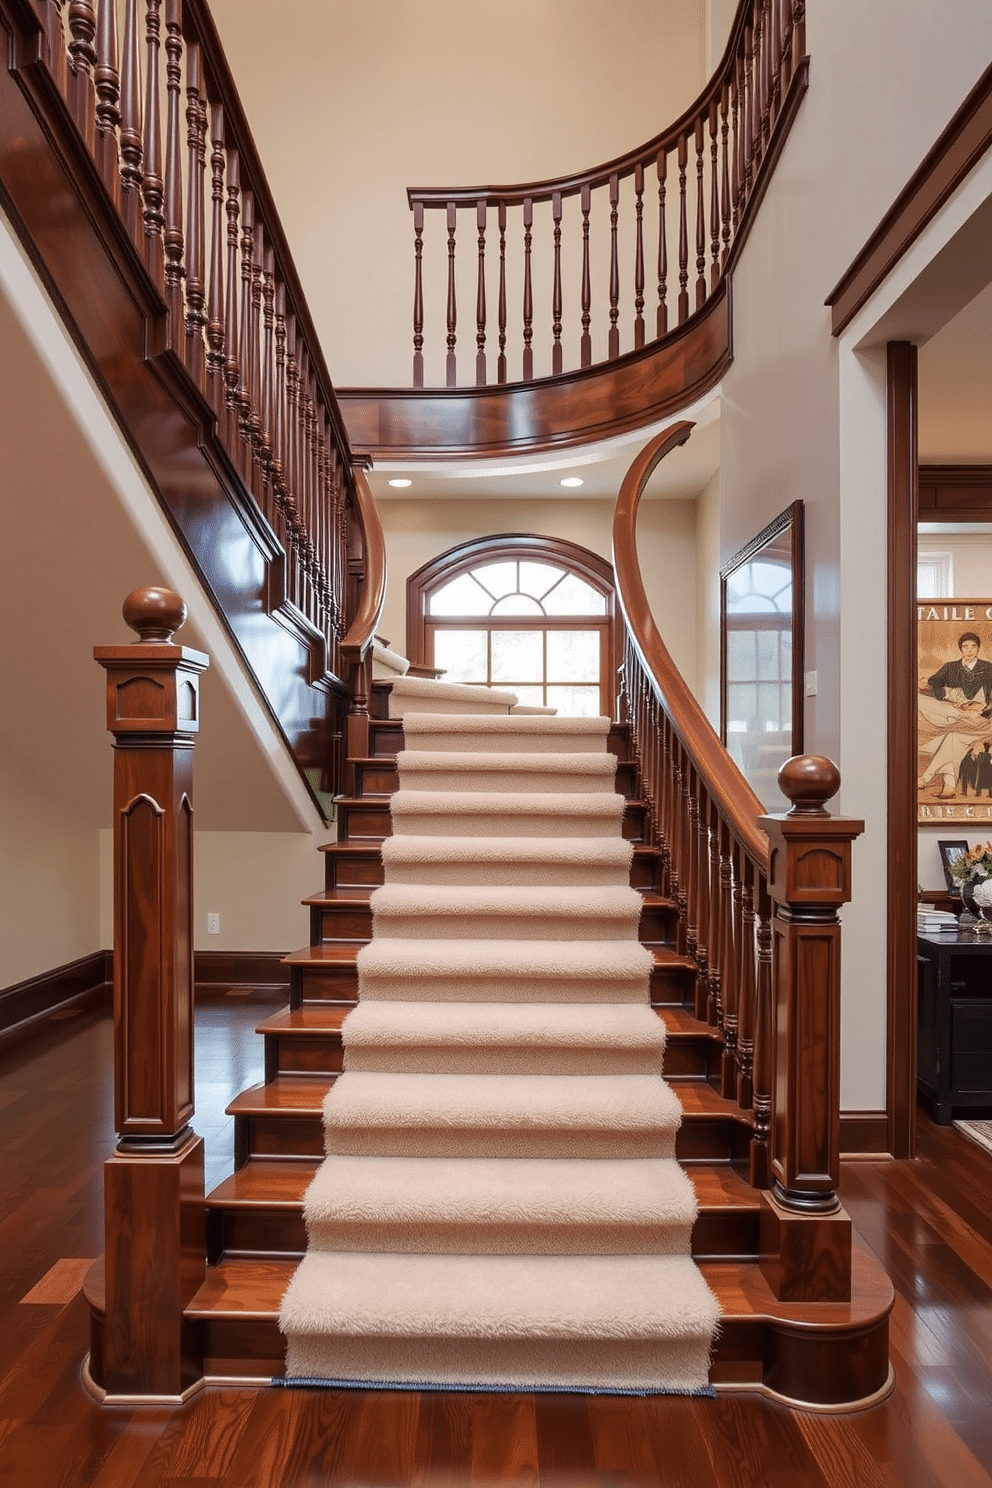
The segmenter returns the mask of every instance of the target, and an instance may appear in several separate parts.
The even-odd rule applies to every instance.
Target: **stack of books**
[[[950,911],[938,910],[928,906],[920,905],[917,910],[918,934],[929,934],[942,931],[955,931],[958,927],[957,917]]]

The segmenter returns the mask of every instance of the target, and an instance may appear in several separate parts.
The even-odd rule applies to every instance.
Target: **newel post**
[[[123,616],[140,639],[129,645],[95,648],[94,656],[107,672],[107,725],[114,738],[114,977],[116,1150],[105,1165],[106,1307],[101,1356],[91,1356],[91,1375],[109,1396],[179,1397],[202,1375],[202,1362],[189,1354],[182,1313],[205,1275],[203,1142],[188,1125],[193,1114],[192,751],[199,725],[199,679],[209,662],[205,654],[170,642],[187,615],[183,602],[170,590],[144,587],[127,596]]]
[[[779,786],[793,805],[788,814],[763,816],[758,821],[769,837],[768,889],[774,908],[772,923],[772,1095],[770,1137],[770,1187],[762,1217],[762,1268],[779,1299],[795,1301],[842,1300],[850,1297],[850,1221],[839,1205],[840,1045],[840,926],[836,910],[851,899],[851,842],[865,830],[863,821],[829,816],[824,804],[840,786],[839,769],[826,757],[801,755],[786,761],[779,773]]]

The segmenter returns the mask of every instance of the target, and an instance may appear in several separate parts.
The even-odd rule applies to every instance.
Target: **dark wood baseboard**
[[[887,1114],[884,1110],[840,1112],[840,1150],[843,1157],[876,1157],[890,1155]]]
[[[254,951],[196,951],[194,965],[195,993],[197,1000],[230,993],[267,993],[278,994],[288,1001],[289,993],[289,968],[281,964],[286,952]]]
[[[30,1023],[71,1004],[75,1007],[109,1005],[112,997],[113,971],[112,951],[101,950],[47,972],[0,990],[0,1035],[4,1035],[25,1024]]]

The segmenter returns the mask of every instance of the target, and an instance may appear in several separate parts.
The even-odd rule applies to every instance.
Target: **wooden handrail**
[[[105,342],[81,287],[96,277],[92,264],[78,274],[46,233],[45,203],[20,174],[13,203],[28,234],[36,223],[46,244],[41,260],[80,344],[88,348],[127,435],[144,458],[150,473],[285,733],[305,779],[324,807],[338,784],[333,765],[317,773],[310,755],[315,718],[325,713],[328,734],[339,734],[347,664],[340,643],[367,626],[370,597],[356,576],[369,576],[382,594],[382,538],[367,487],[358,491],[345,425],[279,217],[206,0],[55,0],[5,0],[29,41],[15,49],[18,60],[38,56],[17,73],[17,84],[44,122],[99,242],[84,244],[111,259],[111,282],[124,286],[126,354],[100,359]],[[183,419],[162,438],[162,388]],[[255,618],[260,597],[274,624],[265,636]],[[128,320],[129,302],[139,308],[136,326]]]
[[[647,599],[636,548],[636,514],[643,491],[654,469],[667,454],[687,441],[694,424],[683,421],[655,437],[634,460],[623,482],[614,515],[613,551],[618,597],[630,634],[648,674],[654,679],[662,703],[679,738],[691,756],[709,795],[720,802],[730,829],[756,867],[768,871],[768,836],[756,825],[765,808],[722,745],[717,734],[679,672],[657,628]]]
[[[620,696],[628,725],[651,837],[659,852],[661,888],[677,909],[676,947],[688,959],[695,1016],[717,1029],[723,1042],[720,1091],[751,1115],[749,1169],[752,1185],[768,1192],[762,1226],[762,1266],[778,1297],[795,1301],[843,1300],[850,1288],[850,1222],[839,1206],[840,928],[836,909],[850,898],[851,845],[864,823],[829,815],[824,805],[839,789],[840,773],[830,759],[796,755],[781,768],[778,784],[793,806],[787,814],[768,815],[726,751],[674,664],[650,612],[636,551],[636,513],[644,488],[659,461],[689,438],[693,425],[684,420],[656,436],[635,459],[622,485],[614,519],[613,546],[617,592],[625,628]]]
[[[425,385],[425,286],[447,277],[445,385],[457,387],[457,246],[461,212],[475,261],[476,347],[471,382],[488,385],[486,303],[498,304],[498,350],[495,383],[517,380],[508,371],[507,339],[521,358],[521,381],[534,380],[535,295],[532,267],[542,255],[554,258],[546,323],[552,331],[549,372],[556,377],[564,368],[563,328],[576,353],[571,366],[587,367],[658,339],[699,311],[730,271],[807,84],[808,60],[805,55],[805,7],[801,0],[740,0],[725,52],[711,80],[679,118],[645,144],[585,171],[524,184],[407,188],[414,222],[414,387]],[[581,220],[573,258],[581,263],[580,278],[564,285],[561,272],[566,201],[573,201]],[[424,251],[425,212],[444,212],[446,273]],[[515,243],[523,246],[515,270],[523,284],[523,315],[519,337],[507,324],[507,294]],[[608,297],[599,299],[600,324],[608,331],[604,353],[592,357],[592,282],[608,283]],[[621,270],[618,247],[622,214],[634,247],[630,274]],[[645,314],[648,264],[656,265],[656,307]],[[627,347],[620,327],[622,298],[633,307]],[[603,222],[602,264],[596,272],[595,222]],[[602,216],[597,218],[592,203],[603,199]],[[620,190],[632,181],[633,196]]]
[[[341,654],[348,661],[362,660],[370,647],[379,625],[385,601],[386,587],[386,559],[385,542],[380,519],[368,481],[363,469],[356,467],[354,473],[356,502],[364,544],[363,563],[358,604],[350,626],[341,642]]]

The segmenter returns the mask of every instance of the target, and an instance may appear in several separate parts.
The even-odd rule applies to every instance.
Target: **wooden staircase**
[[[265,1082],[240,1094],[227,1109],[235,1121],[235,1172],[206,1197],[208,1274],[186,1310],[191,1340],[207,1376],[262,1381],[284,1373],[283,1340],[276,1325],[281,1297],[306,1244],[301,1197],[323,1156],[322,1100],[342,1066],[341,1022],[357,1000],[356,953],[371,937],[370,891],[382,880],[381,841],[389,833],[389,794],[397,786],[395,755],[403,747],[402,722],[376,717],[369,722],[369,757],[351,761],[355,795],[338,800],[339,840],[324,847],[325,887],[310,898],[311,944],[287,957],[291,973],[291,1005],[257,1026],[265,1042]],[[682,1101],[684,1115],[676,1152],[693,1179],[700,1205],[691,1247],[725,1312],[710,1374],[715,1385],[764,1388],[791,1400],[827,1405],[870,1397],[887,1382],[887,1314],[892,1300],[888,1280],[868,1256],[855,1251],[851,1302],[784,1303],[776,1299],[760,1261],[767,1200],[747,1179],[753,1115],[720,1093],[723,1035],[696,1013],[696,963],[676,949],[678,907],[659,892],[660,854],[645,839],[645,805],[639,798],[627,727],[614,725],[609,745],[618,758],[617,787],[627,798],[624,832],[635,844],[630,883],[644,896],[639,938],[653,951],[652,1004],[668,1027],[665,1074]]]

